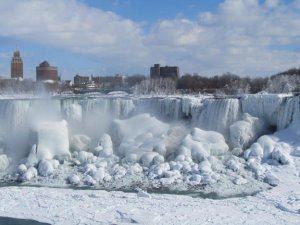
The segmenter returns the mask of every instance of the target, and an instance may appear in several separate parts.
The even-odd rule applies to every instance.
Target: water
[[[48,223],[44,223],[33,220],[27,219],[23,219],[7,217],[0,217],[0,225],[51,225]]]

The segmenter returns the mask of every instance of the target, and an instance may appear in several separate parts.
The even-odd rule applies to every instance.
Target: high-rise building
[[[23,62],[19,51],[15,51],[13,54],[13,56],[11,62],[11,78],[23,78]]]
[[[178,79],[180,75],[179,72],[179,67],[175,66],[169,66],[161,67],[160,64],[154,64],[154,66],[150,68],[150,76],[152,79],[159,78],[171,78],[176,80]]]
[[[36,81],[45,81],[47,80],[58,81],[58,74],[57,67],[50,66],[50,65],[47,61],[43,61],[45,62],[40,63],[38,67],[36,67]]]

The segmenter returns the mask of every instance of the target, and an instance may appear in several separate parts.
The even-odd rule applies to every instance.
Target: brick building
[[[47,61],[42,61],[44,62],[40,63],[38,67],[36,67],[36,81],[44,81],[48,80],[53,81],[57,81],[59,80],[58,75],[57,67],[51,66],[50,65]]]

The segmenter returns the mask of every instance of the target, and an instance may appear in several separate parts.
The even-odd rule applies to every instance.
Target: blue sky
[[[30,0],[1,0],[0,5],[0,77],[10,77],[10,61],[12,53],[16,48],[20,49],[24,64],[24,74],[26,78],[35,78],[35,67],[44,60],[48,60],[51,65],[57,66],[63,79],[71,79],[77,73],[84,75],[112,75],[118,73],[126,75],[135,74],[148,74],[150,65],[158,62],[164,65],[178,65],[183,73],[197,73],[208,76],[229,72],[252,76],[266,76],[293,67],[300,67],[300,0],[188,0],[46,0],[42,1]]]

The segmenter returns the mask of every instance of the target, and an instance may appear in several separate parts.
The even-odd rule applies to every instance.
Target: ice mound
[[[29,162],[34,162],[36,163],[43,159],[52,159],[55,157],[60,158],[64,158],[70,156],[69,147],[69,142],[68,129],[67,122],[63,120],[64,121],[58,122],[41,122],[35,125],[32,129],[36,133],[37,137],[37,143],[33,145],[32,149],[28,157]]]
[[[24,182],[29,181],[36,177],[37,177],[38,173],[35,167],[31,166],[26,170],[26,172],[22,174],[20,174],[21,176],[19,177],[19,181]]]
[[[85,135],[81,134],[76,134],[78,135],[73,135],[70,140],[70,148],[71,152],[78,151],[76,152],[83,151],[90,151],[91,149],[91,138]]]
[[[45,177],[50,175],[53,174],[54,170],[58,167],[59,163],[57,160],[48,160],[44,159],[40,161],[38,165],[38,174]]]
[[[221,155],[227,153],[229,148],[225,141],[225,139],[222,134],[219,133],[214,131],[205,131],[198,128],[194,128],[191,133],[186,136],[183,140],[181,145],[179,148],[178,154],[177,158],[180,155],[187,156],[191,156],[194,162],[200,162],[207,159],[209,156],[214,155]]]
[[[292,163],[293,161],[291,158],[290,154],[292,150],[289,144],[288,144],[284,142],[280,142],[278,138],[276,136],[268,135],[264,135],[258,139],[256,143],[252,144],[250,148],[245,151],[244,156],[247,160],[254,159],[255,159],[261,162],[270,162],[268,163],[276,162],[284,165]]]
[[[80,184],[81,181],[78,175],[74,174],[71,174],[67,179],[69,183],[73,185],[76,185]]]
[[[98,145],[95,149],[95,153],[99,155],[104,157],[109,156],[113,154],[113,144],[110,135],[106,134],[103,134],[100,139],[98,143]]]
[[[120,143],[117,149],[118,156],[125,157],[128,161],[133,163],[138,162],[143,155],[143,160],[148,166],[148,160],[158,154],[152,152],[154,148],[164,137],[169,129],[169,125],[166,124],[147,114],[140,114],[125,120],[114,120],[113,128],[115,135],[114,139],[117,140],[113,143]]]
[[[243,149],[247,148],[260,136],[267,131],[267,127],[263,120],[260,119],[256,117],[252,117],[252,116],[246,113],[243,116],[243,120],[235,122],[235,123],[230,126],[230,141],[233,148],[239,148]]]

